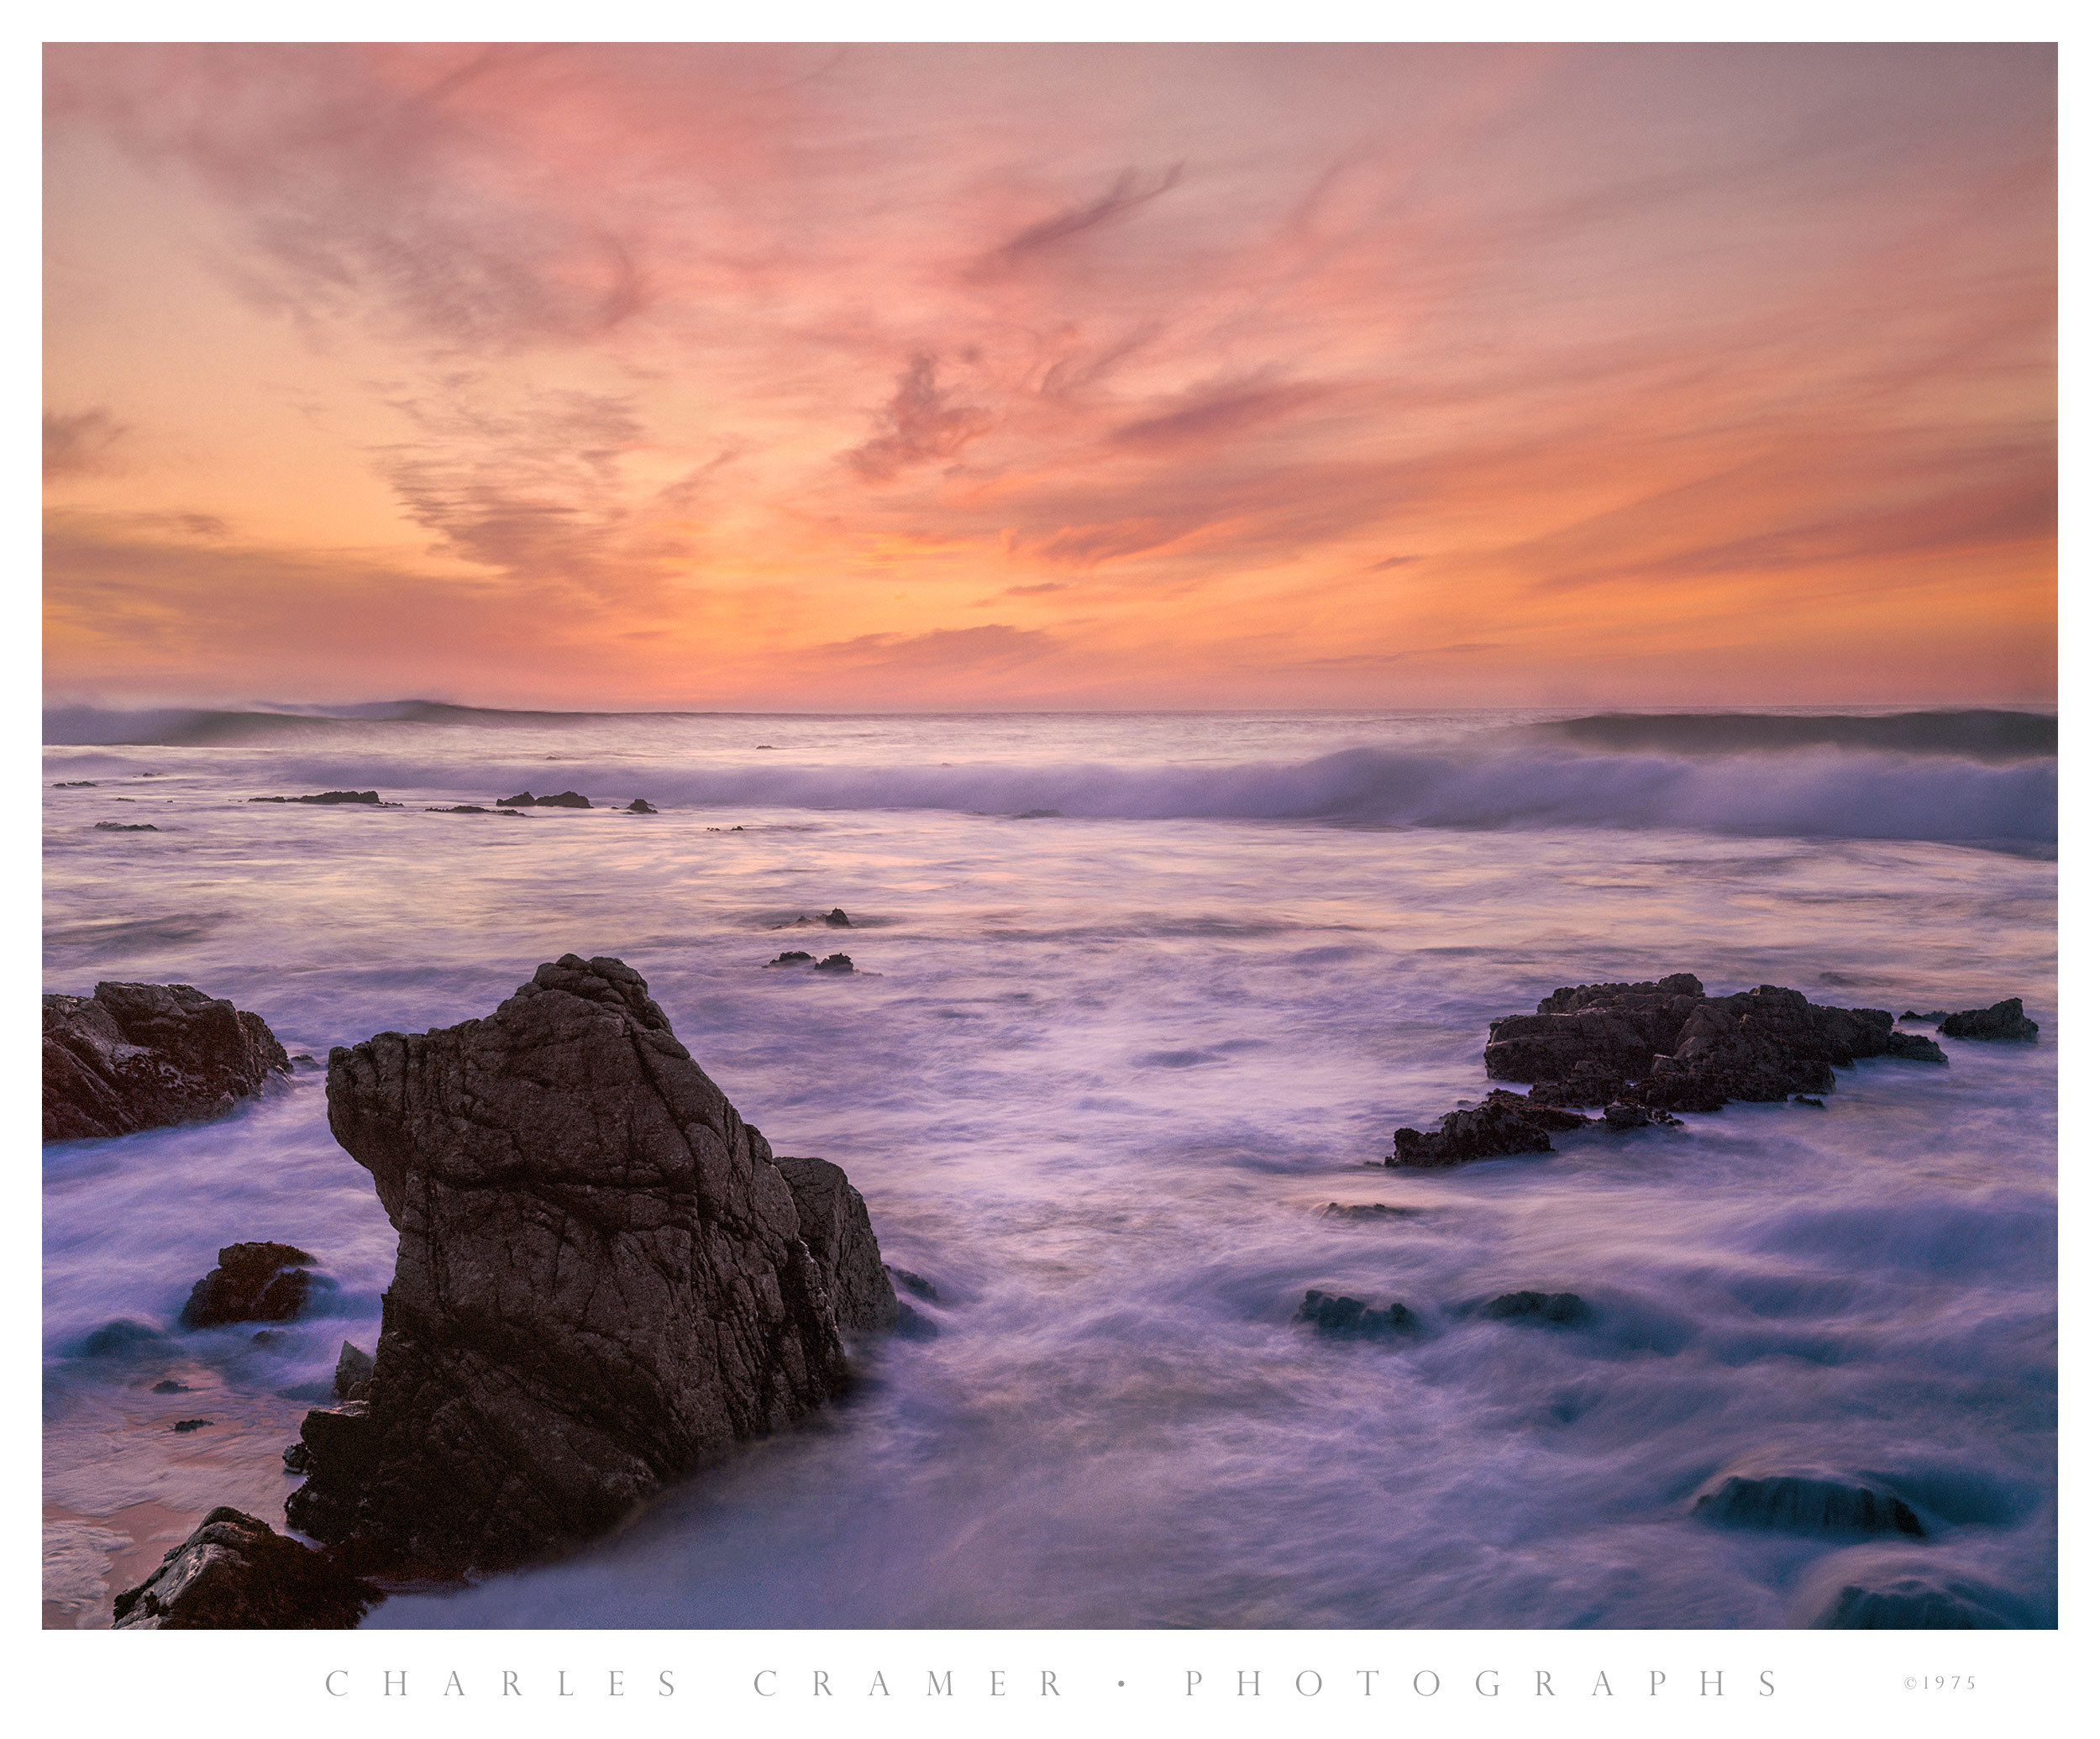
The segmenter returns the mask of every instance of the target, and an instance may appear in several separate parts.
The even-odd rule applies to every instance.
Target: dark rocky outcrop
[[[1390,1166],[1444,1167],[1483,1158],[1551,1150],[1551,1132],[1583,1127],[1589,1119],[1503,1090],[1494,1090],[1481,1105],[1446,1114],[1435,1132],[1426,1134],[1408,1127],[1394,1131],[1394,1154],[1385,1162]]]
[[[916,1273],[885,1264],[886,1270],[897,1286],[929,1301],[939,1301],[939,1294],[933,1282]]]
[[[1492,1020],[1483,1059],[1490,1079],[1530,1083],[1526,1096],[1498,1089],[1479,1106],[1448,1114],[1436,1133],[1398,1129],[1390,1165],[1440,1166],[1496,1156],[1551,1150],[1551,1133],[1586,1123],[1575,1108],[1602,1106],[1604,1127],[1620,1132],[1677,1122],[1674,1111],[1717,1111],[1731,1100],[1777,1101],[1823,1093],[1835,1084],[1835,1069],[1884,1055],[1945,1065],[1946,1054],[1930,1038],[1898,1031],[1888,1011],[1816,1006],[1797,990],[1769,985],[1725,996],[1709,996],[1697,976],[1679,973],[1656,980],[1562,987],[1541,1001],[1533,1014]]]
[[[291,1320],[306,1306],[313,1278],[305,1265],[317,1259],[297,1247],[272,1242],[254,1242],[227,1246],[218,1252],[218,1265],[197,1283],[181,1316],[183,1327],[195,1328],[240,1321],[280,1321]]]
[[[659,812],[657,807],[642,798],[637,797],[626,806],[626,812],[642,814],[652,814]]]
[[[340,1400],[363,1400],[367,1397],[375,1363],[373,1356],[345,1340],[342,1343],[333,1379],[333,1393]]]
[[[1383,1338],[1405,1332],[1414,1326],[1414,1318],[1404,1304],[1397,1300],[1383,1309],[1375,1309],[1355,1298],[1329,1295],[1317,1290],[1308,1290],[1293,1321],[1310,1324],[1320,1335],[1333,1337]]]
[[[1480,1307],[1479,1315],[1492,1320],[1533,1321],[1562,1326],[1576,1326],[1590,1321],[1593,1313],[1589,1306],[1577,1295],[1567,1292],[1547,1293],[1534,1290],[1525,1290],[1498,1295]]]
[[[249,802],[295,803],[330,806],[352,804],[375,806],[400,806],[394,804],[385,804],[375,790],[361,791],[336,791],[289,797],[274,796],[250,798]]]
[[[55,782],[51,788],[59,789],[95,788],[98,781],[76,780]]]
[[[1888,1056],[1945,1064],[1945,1053],[1924,1036],[1898,1032],[1888,1011],[1816,1006],[1797,990],[1767,985],[1726,996],[1709,996],[1695,975],[1680,973],[1653,982],[1565,986],[1539,1002],[1536,1013],[1492,1021],[1483,1059],[1490,1078],[1533,1083],[1532,1097],[1558,1105],[1607,1105],[1620,1102],[1663,1111],[1714,1111],[1731,1100],[1772,1101],[1830,1090],[1837,1069],[1868,1058]]]
[[[1967,1010],[1950,1014],[1941,1021],[1937,1030],[1950,1038],[1986,1040],[2037,1041],[2040,1031],[2037,1022],[2024,1017],[2022,999],[2013,996],[1983,1009]]]
[[[1996,1608],[2008,1606],[2018,1610],[2019,1604],[2000,1591],[1955,1579],[1951,1586],[1943,1570],[1879,1577],[1872,1583],[1845,1583],[1812,1615],[1811,1627],[1844,1630],[1971,1630],[2013,1628],[2016,1620]],[[2017,1621],[2024,1627],[2034,1621],[2020,1613]]]
[[[836,907],[823,916],[822,922],[827,926],[836,927],[851,927],[851,921],[843,909]]]
[[[168,1428],[175,1433],[185,1433],[206,1427],[216,1422],[210,1419],[199,1417],[176,1421]]]
[[[94,829],[99,831],[125,832],[144,831],[160,831],[155,824],[127,824],[105,821],[93,823]]]
[[[817,962],[814,969],[822,972],[851,973],[855,969],[850,956],[843,953],[837,953],[827,956]]]
[[[790,950],[783,952],[772,961],[765,964],[771,967],[790,966],[807,964],[814,964],[815,957],[807,952],[801,950]]]
[[[528,790],[513,796],[496,800],[500,806],[510,808],[546,806],[562,808],[589,809],[593,806],[588,799],[572,791],[535,798]]]
[[[1321,1217],[1354,1222],[1383,1222],[1417,1217],[1422,1210],[1380,1203],[1348,1204],[1331,1201],[1321,1211]]]
[[[1907,1009],[1898,1018],[1907,1021],[1924,1021],[1940,1022],[1948,1017],[1950,1011],[1940,1010],[1922,1013]]]
[[[301,1531],[454,1573],[506,1566],[618,1523],[644,1498],[747,1439],[786,1425],[843,1391],[848,1376],[832,1278],[855,1288],[848,1311],[867,1311],[862,1224],[844,1182],[802,1161],[800,1196],[769,1148],[678,1042],[640,976],[617,959],[566,957],[540,969],[490,1017],[419,1036],[386,1032],[329,1056],[330,1129],[368,1170],[400,1240],[367,1400],[310,1413],[301,1433],[312,1472],[286,1507]],[[804,1241],[805,1206],[831,1266]]]
[[[276,1532],[262,1521],[231,1507],[214,1508],[144,1582],[115,1596],[113,1629],[312,1629],[354,1627],[380,1596],[376,1589],[337,1568],[322,1553]]]
[[[46,1142],[105,1137],[216,1116],[260,1092],[270,1079],[290,1072],[290,1059],[261,1018],[186,985],[104,982],[89,997],[48,994],[43,999],[44,1138]]]
[[[1798,1532],[1898,1533],[1922,1538],[1925,1530],[1914,1510],[1898,1496],[1864,1484],[1814,1474],[1796,1473],[1752,1477],[1730,1474],[1712,1484],[1694,1500],[1693,1512],[1702,1519],[1725,1524]]]
[[[839,1328],[850,1332],[885,1332],[896,1325],[900,1305],[880,1256],[864,1200],[840,1167],[816,1157],[774,1156],[774,1164],[794,1195],[801,1236],[817,1264],[832,1300]]]
[[[456,805],[449,806],[427,806],[424,812],[447,814],[500,814],[516,817],[521,812],[507,808],[492,809],[475,805]]]

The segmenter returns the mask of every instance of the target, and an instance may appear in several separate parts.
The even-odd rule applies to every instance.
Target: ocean
[[[826,717],[517,712],[404,704],[46,715],[46,990],[86,992],[100,979],[187,982],[260,1014],[295,1054],[479,1017],[559,954],[616,955],[642,973],[685,1045],[775,1150],[837,1161],[866,1198],[886,1260],[931,1282],[936,1337],[864,1348],[856,1392],[807,1426],[751,1445],[562,1562],[383,1604],[367,1627],[1772,1627],[1812,1623],[1845,1585],[1927,1590],[1982,1625],[2055,1623],[2055,764],[2053,717],[1867,709],[1577,717],[1546,712]],[[328,1390],[340,1342],[372,1348],[394,1241],[366,1174],[330,1138],[318,1068],[221,1122],[44,1148],[45,1623],[90,1626],[216,1503],[283,1525],[281,1449]],[[1431,1172],[1386,1169],[1393,1133],[1483,1097],[1485,1026],[1564,985],[1684,972],[1718,993],[1774,983],[1845,1006],[1951,1011],[2023,996],[2040,1044],[1945,1041],[1948,1067],[1877,1059],[1843,1071],[1823,1106],[1740,1103],[1672,1127],[1557,1136],[1555,1152]],[[1876,1485],[1912,1506],[1920,1537],[1720,1526],[1693,1509],[1717,1479],[1808,1471]],[[176,1314],[222,1244],[266,1237],[312,1251],[329,1284],[307,1315],[259,1344],[255,1325],[182,1332]],[[1409,1306],[1420,1332],[1399,1342],[1328,1341],[1292,1318],[1309,1288]],[[1591,1318],[1562,1327],[1483,1317],[1482,1300],[1523,1288],[1579,1294]],[[582,793],[593,808],[454,815],[521,791]],[[396,808],[248,801],[340,788],[375,790]],[[851,975],[767,967],[787,949],[850,954]]]

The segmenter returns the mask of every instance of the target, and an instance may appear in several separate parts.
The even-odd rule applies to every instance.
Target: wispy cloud
[[[113,450],[130,432],[128,426],[118,421],[106,408],[97,407],[66,415],[45,411],[42,421],[43,475],[47,481],[99,474],[112,470],[117,462]]]

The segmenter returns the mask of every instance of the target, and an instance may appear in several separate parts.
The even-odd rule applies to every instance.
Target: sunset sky
[[[46,670],[50,698],[115,703],[436,698],[498,706],[746,708],[1562,706],[2050,700],[2055,696],[2055,55],[2046,45],[290,46],[60,46],[47,52]]]

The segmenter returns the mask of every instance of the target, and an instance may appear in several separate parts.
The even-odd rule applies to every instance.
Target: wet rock
[[[317,1258],[293,1246],[270,1242],[240,1243],[219,1250],[218,1265],[197,1283],[180,1316],[183,1327],[193,1328],[241,1321],[281,1321],[293,1319],[307,1303],[313,1278],[305,1266]]]
[[[263,1522],[229,1506],[214,1508],[186,1540],[170,1552],[147,1580],[115,1597],[113,1628],[224,1629],[309,1629],[354,1627],[380,1596],[377,1589],[337,1568],[321,1553],[276,1532]]]
[[[1857,1566],[1826,1595],[1811,1587],[1809,1627],[1841,1630],[1993,1630],[2034,1626],[2038,1621],[2020,1600],[2006,1591],[1937,1566],[1919,1565],[1908,1568],[1893,1564],[1861,1571]],[[1830,1577],[1814,1578],[1828,1587]]]
[[[339,1400],[362,1400],[366,1398],[374,1367],[374,1357],[345,1340],[342,1343],[333,1379],[333,1393]]]
[[[302,1430],[312,1470],[286,1512],[297,1529],[456,1572],[499,1568],[619,1523],[640,1500],[748,1439],[780,1428],[843,1391],[848,1372],[831,1282],[803,1236],[801,1204],[769,1149],[679,1043],[639,975],[614,959],[548,963],[490,1017],[423,1035],[384,1034],[330,1054],[328,1093],[331,1131],[372,1177],[401,1240],[366,1402],[310,1413]]]
[[[187,1385],[172,1379],[164,1379],[153,1384],[151,1392],[157,1394],[173,1394],[188,1392]]]
[[[310,1470],[311,1463],[310,1453],[302,1440],[286,1446],[281,1454],[286,1472],[289,1474],[303,1475]]]
[[[84,1337],[79,1348],[80,1357],[100,1359],[130,1358],[163,1348],[168,1338],[161,1330],[128,1319],[118,1319],[99,1327]]]
[[[1874,1486],[1820,1474],[1803,1473],[1750,1477],[1730,1474],[1713,1484],[1694,1500],[1693,1513],[1704,1520],[1729,1525],[1807,1533],[1852,1532],[1867,1534],[1895,1533],[1922,1537],[1925,1530],[1914,1510],[1899,1497]]]
[[[659,812],[657,807],[641,798],[638,797],[626,806],[626,812],[642,814],[654,814]]]
[[[1899,1018],[1907,1021],[1928,1021],[1939,1022],[1948,1017],[1949,1011],[1942,1010],[1924,1013],[1906,1010]]]
[[[117,832],[160,831],[155,824],[126,824],[110,822],[99,822],[93,824],[95,830]]]
[[[528,789],[515,796],[496,800],[498,806],[519,808],[534,806],[537,801]]]
[[[1382,1310],[1374,1309],[1361,1300],[1350,1297],[1329,1295],[1317,1290],[1309,1290],[1293,1320],[1310,1324],[1317,1332],[1326,1337],[1381,1338],[1404,1332],[1413,1327],[1414,1319],[1403,1303],[1396,1300]]]
[[[814,969],[822,972],[851,973],[855,969],[850,956],[843,953],[835,953],[818,961]]]
[[[574,791],[568,791],[560,793],[538,797],[536,806],[548,806],[577,809],[588,809],[593,806],[587,799]]]
[[[2039,1024],[2024,1016],[2022,999],[2013,996],[1984,1009],[1967,1010],[1951,1014],[1940,1022],[1938,1030],[1950,1038],[1989,1040],[2034,1041],[2039,1038]]]
[[[835,907],[829,912],[823,915],[822,921],[827,926],[836,927],[851,927],[851,921],[843,909]]]
[[[783,951],[774,961],[765,963],[771,967],[791,966],[814,963],[815,957],[807,952],[801,950]]]
[[[216,1116],[259,1093],[270,1080],[289,1072],[289,1059],[261,1017],[186,985],[103,982],[88,997],[47,993],[43,999],[44,1139],[47,1142],[106,1137]]]
[[[482,806],[470,805],[457,805],[448,807],[439,806],[428,806],[424,812],[450,814],[499,814],[516,817],[522,812],[513,809],[490,809]]]
[[[169,1428],[172,1432],[185,1433],[211,1426],[214,1421],[207,1418],[191,1418],[175,1421]]]
[[[1589,1120],[1578,1113],[1552,1107],[1502,1090],[1496,1090],[1479,1106],[1445,1115],[1436,1132],[1428,1134],[1404,1127],[1394,1132],[1394,1154],[1385,1162],[1389,1166],[1437,1167],[1453,1165],[1482,1158],[1551,1150],[1551,1132],[1584,1126]]]
[[[56,782],[52,788],[57,789],[94,788],[97,785],[97,781],[77,780]]]
[[[1382,1222],[1405,1219],[1418,1216],[1421,1210],[1380,1203],[1348,1204],[1331,1201],[1321,1211],[1321,1217],[1354,1222]]]
[[[885,1264],[888,1273],[897,1285],[928,1301],[938,1302],[939,1295],[933,1283],[920,1274]]]
[[[1578,1295],[1568,1292],[1547,1293],[1534,1290],[1525,1290],[1499,1295],[1481,1306],[1479,1314],[1491,1320],[1536,1321],[1562,1326],[1573,1326],[1589,1321],[1593,1314],[1590,1306]]]
[[[1893,1032],[1889,1034],[1885,1054],[1912,1060],[1945,1064],[1948,1060],[1945,1053],[1937,1043],[1922,1035]]]
[[[1806,1106],[1819,1109],[1825,1108],[1825,1103],[1822,1099],[1812,1097],[1803,1095],[1796,1095],[1792,1102]]]
[[[900,1300],[897,1305],[898,1316],[894,1331],[900,1338],[915,1341],[927,1341],[938,1337],[940,1332],[937,1324],[908,1304]]]
[[[1682,1127],[1681,1120],[1662,1111],[1622,1101],[1606,1105],[1601,1119],[1606,1127],[1614,1130],[1624,1131],[1651,1126]]]
[[[330,806],[351,804],[376,806],[401,806],[396,804],[383,804],[376,790],[362,791],[332,791],[289,797],[274,796],[250,798],[249,802],[295,803]]]
[[[891,1329],[898,1321],[899,1304],[882,1260],[864,1201],[841,1168],[822,1158],[777,1155],[773,1162],[795,1197],[800,1234],[822,1274],[840,1330],[851,1332],[879,1332]]]

